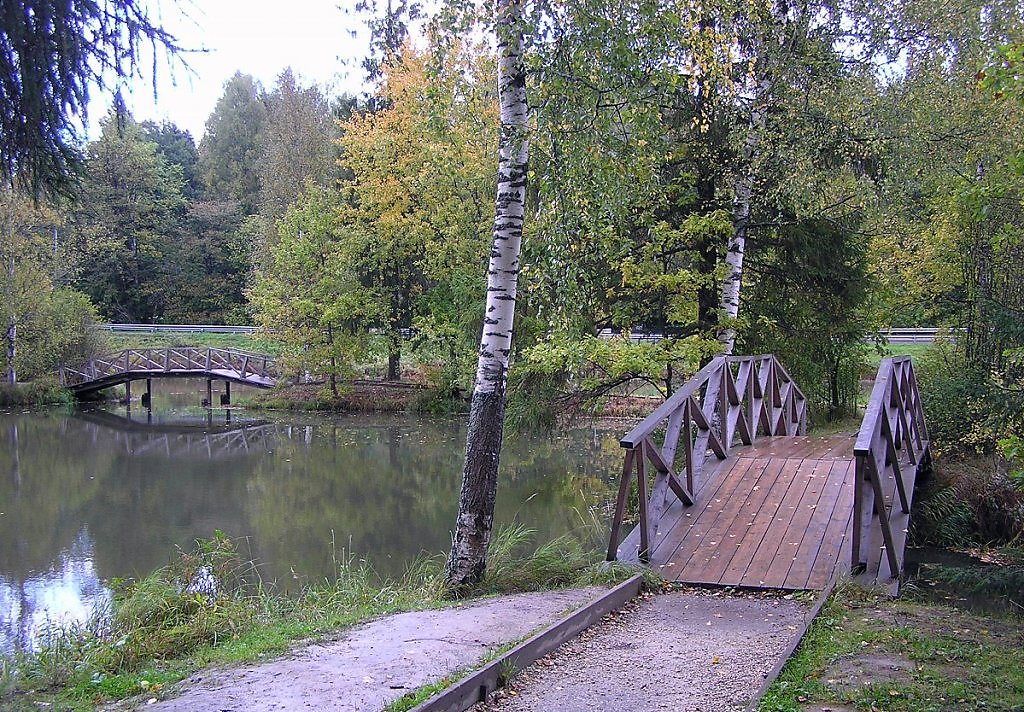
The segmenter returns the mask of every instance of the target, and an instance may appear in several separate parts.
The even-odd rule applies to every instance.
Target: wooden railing
[[[276,380],[278,375],[274,359],[266,355],[232,349],[181,347],[180,348],[130,349],[91,360],[78,368],[62,367],[60,371],[62,386],[73,388],[137,373],[141,377],[192,373],[217,376],[258,383]]]
[[[852,566],[854,573],[863,573],[881,584],[897,578],[901,573],[910,512],[917,472],[929,461],[929,439],[920,395],[910,356],[885,358],[881,363],[855,446],[856,470],[852,540]]]
[[[805,396],[773,355],[739,357],[722,355],[711,361],[621,440],[621,446],[626,450],[607,555],[609,561],[615,560],[631,485],[636,477],[639,513],[639,557],[646,562],[662,514],[670,503],[669,492],[688,506],[693,504],[709,454],[725,460],[737,437],[744,444],[753,444],[758,435],[798,435],[806,432],[807,404]],[[654,469],[653,483],[649,482],[648,464]],[[655,437],[663,429],[664,435],[659,445]]]

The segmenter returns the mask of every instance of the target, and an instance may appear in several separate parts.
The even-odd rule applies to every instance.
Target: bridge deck
[[[785,436],[760,439],[752,446],[734,448],[726,460],[709,462],[704,485],[696,492],[694,506],[684,507],[676,498],[661,517],[651,546],[650,565],[666,579],[695,584],[796,590],[823,588],[837,571],[850,571],[855,474],[854,436],[842,435],[825,437]],[[636,529],[619,546],[619,559],[636,561],[640,540]]]

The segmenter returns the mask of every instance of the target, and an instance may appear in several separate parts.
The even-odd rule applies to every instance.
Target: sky
[[[360,19],[345,10],[355,5],[356,0],[148,0],[154,15],[186,48],[207,50],[182,55],[186,65],[157,56],[155,99],[152,66],[144,59],[144,75],[122,89],[122,95],[136,120],[167,120],[190,132],[198,145],[206,121],[222,91],[224,83],[237,71],[253,75],[269,91],[280,73],[290,65],[304,84],[317,83],[326,88],[329,96],[362,90],[363,70],[359,65],[366,52],[367,38]],[[90,104],[86,133],[89,140],[98,137],[98,121],[106,114],[112,102],[111,94],[94,91]]]

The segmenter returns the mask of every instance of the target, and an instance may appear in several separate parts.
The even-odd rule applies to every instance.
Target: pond
[[[319,416],[201,407],[206,381],[154,381],[153,410],[112,404],[88,408],[0,414],[0,522],[0,652],[30,645],[47,626],[85,620],[93,609],[109,602],[111,579],[144,576],[171,560],[177,547],[190,548],[196,538],[210,538],[217,529],[240,540],[241,552],[259,562],[262,578],[286,589],[331,577],[339,560],[351,556],[366,559],[381,574],[399,575],[416,555],[446,553],[457,508],[466,419],[379,415]],[[503,448],[496,516],[497,526],[516,522],[535,530],[543,541],[577,529],[596,515],[602,522],[621,460],[616,431],[587,428],[541,437],[509,436]]]

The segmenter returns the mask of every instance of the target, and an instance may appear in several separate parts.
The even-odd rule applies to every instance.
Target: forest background
[[[948,450],[1004,451],[1011,463],[1020,454],[1024,276],[1022,14],[1015,2],[750,2],[746,0],[676,3],[573,0],[527,5],[525,54],[530,112],[529,188],[510,394],[510,415],[526,423],[546,422],[629,385],[666,396],[733,337],[737,353],[775,352],[808,393],[818,423],[853,413],[872,351],[864,337],[890,325],[948,327],[953,338],[919,365],[934,438]],[[73,190],[42,198],[8,187],[1,193],[3,359],[8,383],[54,379],[58,366],[93,354],[104,347],[92,325],[95,321],[256,324],[266,328],[289,371],[318,374],[333,395],[354,375],[427,380],[442,401],[466,393],[472,383],[492,229],[498,118],[495,61],[486,8],[445,7],[428,19],[414,2],[365,8],[373,40],[364,64],[371,92],[332,98],[287,70],[267,89],[241,71],[226,83],[200,142],[171,123],[137,122],[120,103],[102,120],[100,137],[84,146],[81,179]],[[425,18],[423,35],[409,40],[409,23]],[[658,342],[629,339],[632,332],[660,333]]]

